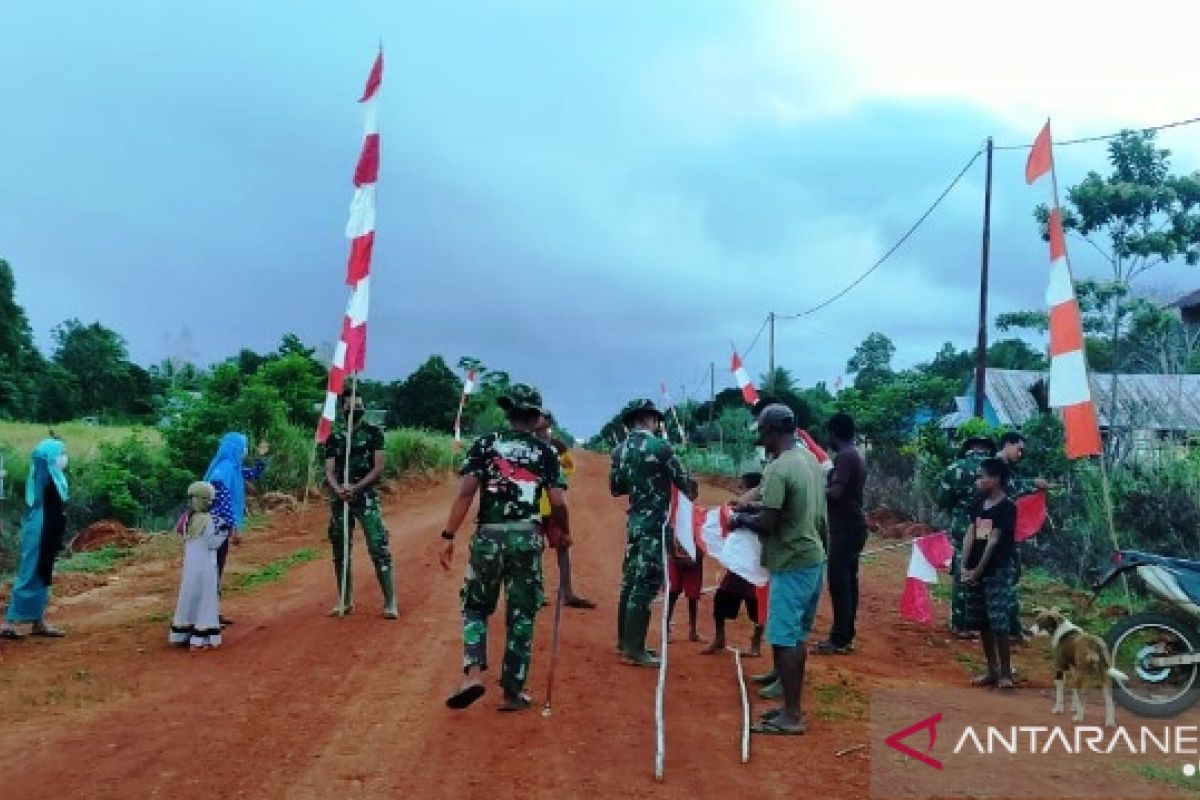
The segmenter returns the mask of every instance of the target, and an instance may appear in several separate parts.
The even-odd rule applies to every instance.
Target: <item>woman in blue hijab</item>
[[[248,452],[248,439],[243,433],[229,432],[222,437],[217,451],[203,479],[215,488],[215,497],[211,512],[218,528],[224,529],[229,535],[217,552],[218,582],[223,574],[230,542],[240,545],[240,532],[244,524],[245,508],[245,481],[258,481],[265,469],[269,446],[265,441],[259,443],[257,451],[258,457],[252,466],[246,467],[243,462]],[[221,616],[221,625],[232,624],[232,620]]]
[[[26,482],[26,502],[28,507],[22,523],[20,560],[4,624],[0,628],[0,638],[17,639],[25,638],[15,627],[15,623],[32,623],[32,636],[61,637],[64,631],[48,626],[43,619],[49,599],[55,558],[63,547],[66,524],[65,503],[68,497],[68,485],[64,471],[67,465],[66,446],[58,439],[45,439],[34,449]]]

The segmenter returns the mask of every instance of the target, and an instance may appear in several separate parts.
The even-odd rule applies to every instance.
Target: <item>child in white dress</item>
[[[189,646],[193,651],[216,648],[221,642],[219,607],[217,552],[229,533],[227,529],[219,528],[216,519],[210,512],[215,495],[214,487],[210,483],[196,482],[188,487],[189,509],[179,520],[175,530],[183,537],[184,557],[178,600],[169,636],[169,643],[180,646]]]

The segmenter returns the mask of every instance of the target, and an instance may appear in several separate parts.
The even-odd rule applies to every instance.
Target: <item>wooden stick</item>
[[[866,744],[861,744],[840,750],[835,753],[835,757],[842,757],[868,748]]]
[[[556,599],[552,634],[552,645],[549,672],[547,681],[546,698],[542,713],[542,717],[550,717],[552,712],[552,692],[556,665],[558,656],[561,613],[564,604],[565,588],[560,578]]]
[[[342,549],[343,559],[338,607],[338,617],[343,618],[347,612],[348,602],[348,579],[350,571],[350,501],[343,499],[343,544]],[[345,450],[344,476],[343,487],[349,484],[350,478],[350,464],[352,449],[352,440],[355,417],[355,408],[357,396],[357,375],[353,374],[351,380],[350,411],[347,415]]]
[[[750,707],[741,658],[740,650],[732,649],[740,691],[743,713],[742,739],[741,746],[741,763],[748,763],[750,756]]]
[[[655,779],[661,782],[664,776],[665,746],[664,696],[668,654],[668,616],[664,607],[661,615],[661,637],[659,675],[656,693],[656,744]],[[667,542],[667,531],[668,525],[665,521],[661,530],[661,547],[664,566],[667,562],[668,555]],[[665,576],[664,595],[668,595],[670,588],[669,571]]]

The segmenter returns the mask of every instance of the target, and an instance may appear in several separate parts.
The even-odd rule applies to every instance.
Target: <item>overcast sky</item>
[[[387,60],[381,109],[382,155],[367,375],[386,380],[404,376],[431,353],[475,356],[537,386],[570,430],[589,435],[632,395],[657,395],[660,380],[707,396],[708,362],[717,362],[717,389],[728,387],[730,339],[745,350],[768,310],[794,314],[844,287],[885,251],[938,194],[990,134],[1002,145],[1029,142],[1049,114],[1059,140],[1200,115],[1192,64],[1199,11],[1190,2],[1140,4],[1152,35],[1088,2],[803,2],[498,0],[494,2],[115,2],[5,3],[0,15],[0,256],[10,261],[40,344],[62,319],[98,320],[122,332],[139,363],[188,354],[204,364],[246,347],[269,351],[288,330],[313,343],[335,339],[344,306],[345,223],[362,126],[356,101],[381,36]],[[856,343],[876,329],[895,340],[900,367],[930,358],[943,341],[973,344],[984,176],[981,158],[933,217],[893,259],[848,296],[809,318],[778,325],[778,360],[806,384],[837,379]],[[1001,152],[995,162],[992,307],[995,312],[1040,307],[1049,270],[1030,212],[1046,190],[1023,186],[1023,152]],[[1103,144],[1060,149],[1059,182],[1070,186],[1092,168],[1107,172]],[[1177,171],[1200,169],[1200,125],[1162,133]],[[1180,292],[1200,285],[1200,270],[1174,266],[1148,275],[1143,288]],[[1072,248],[1077,276],[1101,275],[1101,265],[1081,241]],[[745,360],[753,375],[767,368],[765,336]]]

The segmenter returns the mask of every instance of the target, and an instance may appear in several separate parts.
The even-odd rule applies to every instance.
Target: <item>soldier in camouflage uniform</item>
[[[508,416],[510,428],[478,438],[469,449],[460,471],[462,482],[441,537],[447,541],[441,557],[442,568],[449,569],[453,559],[455,534],[465,519],[477,491],[480,497],[476,531],[471,540],[469,562],[461,593],[463,617],[464,681],[446,703],[457,710],[469,706],[485,693],[481,672],[487,669],[487,621],[495,610],[502,585],[506,590],[507,636],[500,680],[504,695],[501,711],[519,711],[529,707],[533,700],[523,690],[529,674],[535,618],[543,603],[542,555],[545,541],[540,526],[539,495],[548,492],[551,518],[560,526],[562,546],[570,547],[569,525],[559,459],[553,447],[533,434],[545,414],[540,394],[528,385],[516,384],[498,402]]]
[[[974,637],[965,631],[965,597],[960,577],[960,564],[964,539],[970,524],[971,507],[976,491],[975,483],[981,463],[995,454],[995,444],[989,437],[970,437],[962,444],[958,459],[945,470],[941,483],[939,499],[940,507],[951,514],[949,533],[954,549],[954,558],[951,566],[952,584],[950,630],[969,639]]]
[[[672,484],[693,500],[697,494],[697,485],[675,454],[667,440],[660,435],[664,417],[649,399],[631,401],[622,412],[622,420],[631,433],[613,453],[610,471],[610,490],[614,497],[628,495],[630,499],[622,587],[618,607],[618,645],[625,663],[640,666],[658,665],[657,655],[645,648],[645,639],[650,621],[650,604],[662,587],[664,572],[662,538],[669,511]]]
[[[1009,466],[1010,478],[1005,487],[1006,494],[1011,500],[1048,489],[1048,482],[1042,478],[1026,478],[1018,476],[1018,465],[1025,455],[1025,437],[1017,431],[1010,431],[1001,436],[998,456]],[[1010,623],[1009,636],[1014,643],[1021,643],[1026,639],[1025,630],[1020,618],[1019,592],[1014,589]],[[1014,587],[1019,586],[1021,575],[1021,543],[1014,542],[1012,557],[1014,569]]]
[[[385,467],[385,446],[383,430],[363,419],[364,408],[361,397],[354,397],[353,419],[351,421],[351,395],[348,391],[342,394],[341,405],[344,421],[338,424],[327,440],[324,449],[326,482],[332,494],[330,523],[328,531],[339,594],[338,602],[330,613],[339,616],[354,610],[351,565],[345,564],[346,587],[342,587],[344,534],[352,537],[355,519],[360,524],[384,599],[384,617],[390,619],[397,619],[392,557],[388,545],[388,533],[384,525],[376,487]],[[346,443],[346,428],[352,423],[353,432],[348,455]],[[349,483],[343,485],[347,458],[349,458]],[[345,528],[344,511],[348,503],[349,509],[349,530]]]

